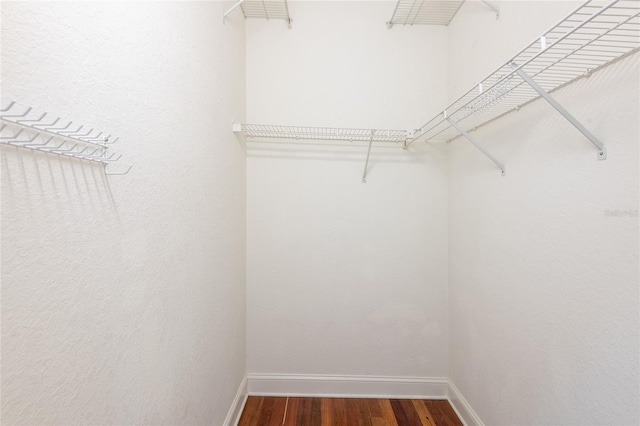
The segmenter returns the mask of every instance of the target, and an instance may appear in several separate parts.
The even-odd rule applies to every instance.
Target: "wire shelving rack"
[[[399,0],[396,4],[392,17],[387,23],[388,26],[397,25],[448,25],[454,17],[465,0],[436,1],[432,0]]]
[[[225,19],[230,14],[239,7],[241,8],[243,15],[245,19],[285,20],[290,29],[292,21],[289,12],[288,4],[287,0],[239,0],[228,10],[224,14]]]
[[[605,145],[551,96],[553,92],[627,56],[635,54],[640,50],[640,0],[587,0],[564,19],[518,53],[427,122],[415,130],[387,130],[288,126],[245,124],[234,124],[234,132],[244,135],[248,141],[255,139],[279,139],[357,141],[369,142],[368,161],[372,142],[391,142],[402,143],[403,149],[417,141],[445,140],[449,141],[461,135],[473,144],[505,173],[505,165],[484,148],[469,132],[510,112],[516,110],[541,97],[560,113],[598,149],[598,160],[605,160],[607,155]]]
[[[606,149],[603,143],[551,97],[550,93],[640,50],[640,3],[636,0],[614,0],[610,1],[588,0],[538,39],[527,46],[487,77],[448,106],[440,113],[419,128],[410,142],[438,138],[450,140],[461,134],[477,146],[479,145],[467,132],[494,120],[539,98],[543,98],[555,108],[598,148],[598,159],[606,159]],[[490,157],[503,171],[505,166]]]
[[[462,6],[465,0],[398,0],[395,6],[391,19],[387,21],[387,25],[390,29],[393,25],[438,25],[445,26],[449,25]],[[481,2],[493,10],[496,14],[497,19],[500,15],[500,9],[494,2],[487,0],[481,0]]]
[[[92,129],[88,130],[83,125],[77,126],[71,121],[61,121],[61,117],[51,118],[48,113],[36,113],[32,107],[20,107],[13,101],[0,110],[0,144],[81,160],[104,165],[105,174],[112,175],[121,175],[126,174],[131,170],[132,164],[121,170],[113,170],[109,166],[117,162],[123,155],[109,151],[110,146],[118,141],[118,137],[114,138],[109,134]]]
[[[234,132],[240,133],[249,141],[263,139],[288,139],[303,140],[325,140],[355,142],[381,142],[404,143],[409,139],[412,133],[404,130],[357,129],[353,128],[312,127],[250,124],[234,124]]]

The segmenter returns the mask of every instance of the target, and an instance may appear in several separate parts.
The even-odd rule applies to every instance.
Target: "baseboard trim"
[[[363,398],[367,397],[388,398],[443,399],[447,399],[448,383],[447,378],[410,377],[362,376],[307,375],[285,374],[280,375],[264,374],[248,374],[248,395],[265,396],[303,396],[326,397],[354,397]]]
[[[225,426],[236,426],[238,423],[246,402],[248,395],[248,381],[246,375],[240,384],[234,399],[223,424]]]
[[[462,422],[467,426],[484,426],[484,424],[468,402],[459,391],[452,381],[448,380],[448,399],[454,410]]]

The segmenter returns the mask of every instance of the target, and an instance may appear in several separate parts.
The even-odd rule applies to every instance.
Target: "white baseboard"
[[[411,377],[345,376],[284,374],[280,375],[258,374],[248,374],[248,391],[249,395],[272,396],[303,396],[326,397],[360,397],[434,399],[447,399],[448,382],[447,378]]]
[[[484,426],[484,424],[476,413],[454,384],[449,379],[448,384],[448,399],[461,421],[467,426]]]
[[[247,388],[247,377],[245,376],[242,381],[239,387],[235,397],[224,421],[224,426],[236,426],[238,423],[248,396]]]

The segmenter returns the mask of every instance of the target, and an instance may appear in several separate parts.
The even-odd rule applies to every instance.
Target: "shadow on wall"
[[[117,216],[117,210],[103,166],[92,162],[35,151],[28,151],[15,146],[1,145],[0,149],[2,169],[2,193],[3,209],[12,206],[24,214],[31,215],[31,218],[49,216],[52,221],[69,209],[73,211],[73,216],[86,219],[85,223],[76,223],[79,227],[91,225],[91,217],[98,215],[103,216]]]

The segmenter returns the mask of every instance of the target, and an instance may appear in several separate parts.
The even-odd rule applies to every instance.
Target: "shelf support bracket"
[[[540,95],[544,99],[563,116],[598,148],[597,160],[605,160],[607,157],[606,146],[594,135],[587,129],[547,92],[526,73],[521,69],[519,69],[517,64],[512,62],[510,65],[520,77]]]
[[[499,19],[500,17],[500,11],[499,7],[492,2],[493,1],[481,0],[482,2],[483,3],[496,12],[496,19]]]
[[[446,117],[446,112],[444,112],[445,118],[456,130],[470,142],[486,156],[496,165],[500,168],[502,176],[506,175],[505,174],[505,169],[504,165],[482,146],[480,145],[478,141],[460,127],[459,127],[457,123],[453,121],[450,117]]]
[[[246,0],[239,0],[238,2],[234,4],[231,8],[224,13],[223,18],[223,24],[225,21],[227,16],[232,13],[235,9],[242,5],[242,3]]]
[[[363,173],[362,182],[362,183],[366,183],[366,177],[368,165],[369,160],[372,147],[373,137],[373,131],[371,131],[371,137],[370,137],[366,160]]]

